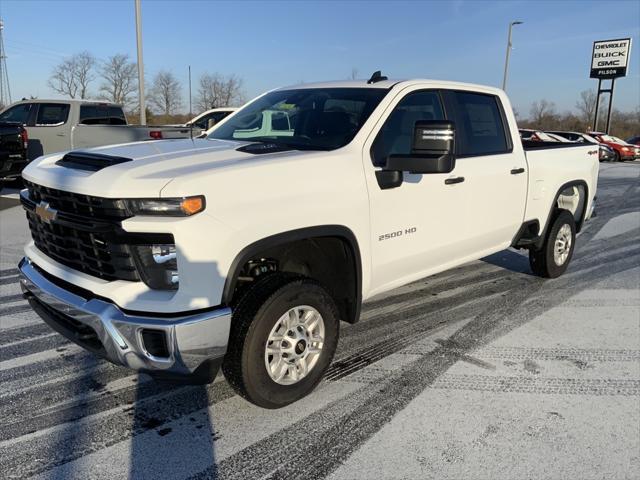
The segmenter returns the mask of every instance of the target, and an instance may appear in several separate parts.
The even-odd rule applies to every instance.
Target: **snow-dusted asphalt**
[[[235,396],[222,377],[207,387],[170,387],[94,358],[47,328],[21,299],[15,268],[28,235],[24,216],[14,199],[0,198],[0,478],[118,479],[123,478],[175,479],[198,478],[362,479],[389,478],[515,479],[520,478],[640,478],[640,164],[601,164],[597,215],[579,238],[573,262],[565,276],[549,282],[530,275],[526,257],[510,250],[395,290],[366,304],[361,322],[355,325],[343,325],[337,357],[325,380],[310,397],[278,411],[260,410]]]

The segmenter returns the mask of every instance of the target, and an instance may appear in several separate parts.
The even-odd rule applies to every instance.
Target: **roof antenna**
[[[375,72],[374,72],[370,78],[367,82],[367,84],[371,84],[386,80],[388,80],[388,77],[382,75],[381,71],[379,70]]]

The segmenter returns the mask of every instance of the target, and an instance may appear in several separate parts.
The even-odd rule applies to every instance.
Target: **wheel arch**
[[[576,220],[576,232],[580,232],[584,222],[588,208],[589,192],[589,188],[587,182],[583,180],[572,180],[561,185],[554,196],[542,229],[541,228],[541,223],[539,219],[530,220],[523,223],[512,241],[511,246],[517,248],[529,248],[531,247],[540,248],[544,242],[555,210],[560,208],[558,203],[563,192],[569,188],[574,187],[581,187],[584,191],[584,200],[582,203],[578,218]]]
[[[573,180],[563,184],[559,187],[551,205],[545,223],[544,227],[540,235],[539,243],[542,244],[546,236],[552,220],[554,211],[559,208],[558,202],[563,191],[571,187],[582,187],[584,190],[584,202],[578,218],[576,220],[576,233],[580,232],[586,216],[589,197],[589,188],[587,182],[583,180]]]
[[[353,273],[351,291],[349,295],[351,302],[337,302],[342,319],[350,323],[355,323],[359,318],[362,299],[362,263],[360,251],[356,237],[352,230],[342,225],[321,225],[319,226],[307,227],[278,233],[261,239],[246,246],[237,254],[231,265],[223,287],[222,303],[228,306],[232,303],[238,282],[238,278],[244,266],[253,258],[263,252],[275,249],[299,242],[327,239],[338,239],[345,247],[345,253],[348,259],[348,271]],[[329,290],[334,286],[325,285]]]

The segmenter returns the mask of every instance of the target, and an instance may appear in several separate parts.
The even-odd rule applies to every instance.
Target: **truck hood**
[[[163,187],[177,177],[196,175],[214,170],[243,167],[258,163],[278,161],[301,155],[310,155],[315,152],[285,151],[255,154],[236,150],[249,142],[204,139],[183,139],[141,142],[73,151],[78,153],[86,152],[125,158],[132,160],[106,167],[94,172],[62,166],[56,164],[67,152],[60,153],[43,157],[33,162],[22,173],[26,180],[52,188],[90,195],[110,198],[137,197],[158,197]]]

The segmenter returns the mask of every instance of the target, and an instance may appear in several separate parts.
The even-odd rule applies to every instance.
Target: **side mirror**
[[[453,122],[447,121],[417,121],[415,125],[411,152],[409,155],[393,154],[388,157],[385,170],[423,174],[448,173],[455,168],[455,126]]]

